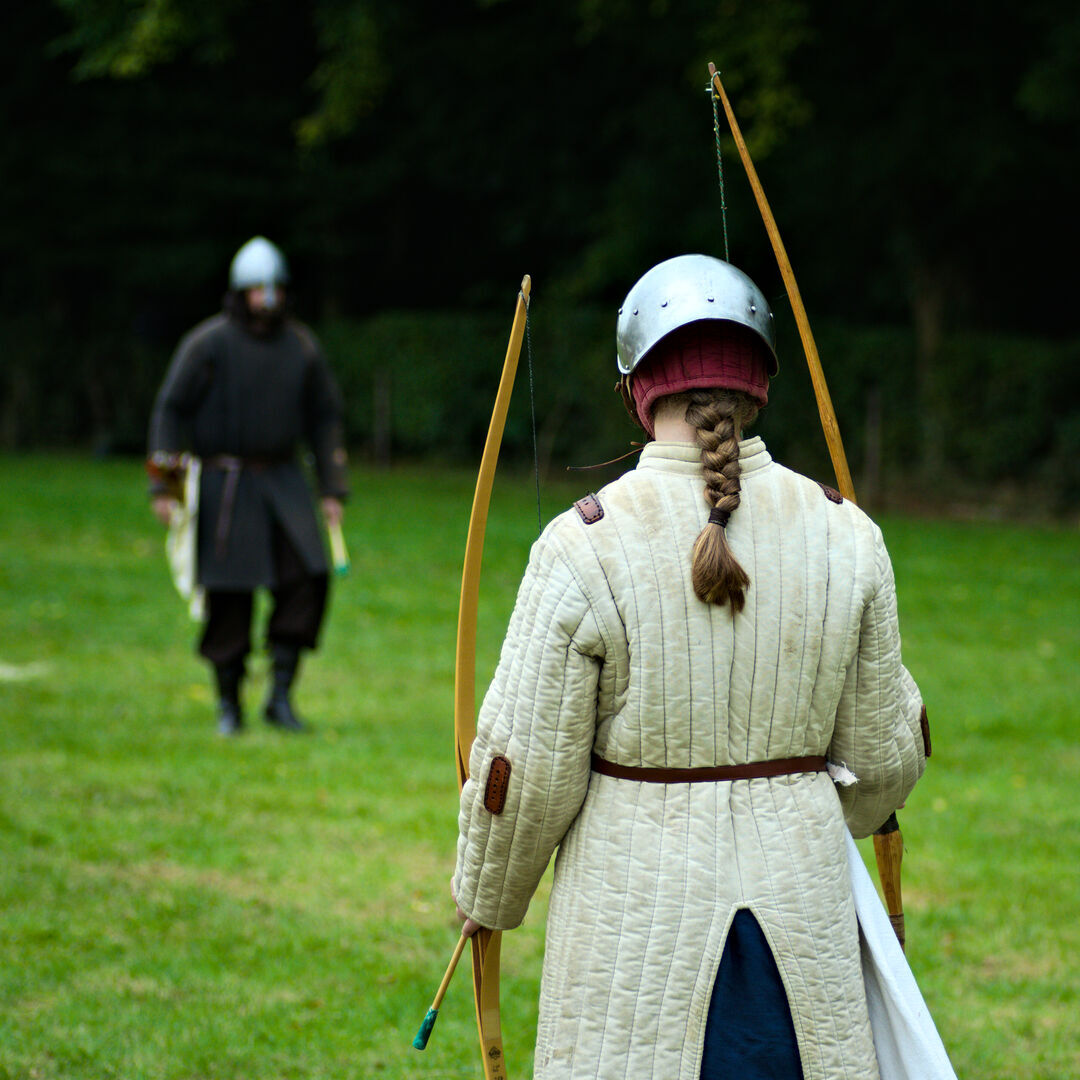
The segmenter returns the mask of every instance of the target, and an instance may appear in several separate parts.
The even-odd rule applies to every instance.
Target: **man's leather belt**
[[[616,778],[663,784],[728,781],[772,777],[791,774],[826,771],[826,758],[821,755],[794,757],[733,765],[679,768],[628,766],[611,762],[594,753],[592,757],[592,768],[595,772]]]
[[[217,454],[203,458],[203,467],[215,468],[227,471],[245,469],[252,469],[256,470],[270,468],[291,462],[294,458],[290,455],[275,456],[241,456],[225,454]]]
[[[279,457],[237,456],[224,454],[210,455],[203,459],[203,467],[223,470],[226,475],[215,531],[215,552],[218,559],[224,559],[226,556],[233,512],[240,472],[245,469],[259,471],[287,463],[293,459],[287,456]]]

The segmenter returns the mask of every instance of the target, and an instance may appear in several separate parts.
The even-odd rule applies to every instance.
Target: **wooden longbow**
[[[795,277],[773,215],[716,67],[711,61],[708,65],[712,90],[722,104],[737,148],[765,226],[784,282],[806,356],[822,426],[840,493],[855,504],[856,500],[851,476],[834,410],[813,336]],[[879,877],[891,923],[901,946],[906,945],[901,886],[902,837],[895,812],[874,835],[874,847]]]
[[[467,535],[459,608],[455,669],[454,718],[456,764],[459,787],[463,786],[469,775],[469,755],[476,733],[475,684],[479,585],[486,525],[494,476],[526,325],[531,281],[527,274],[521,281],[510,337],[479,469]],[[502,1044],[500,1010],[500,960],[501,932],[483,928],[472,936],[473,980],[477,1022],[486,1080],[506,1080],[506,1072]]]

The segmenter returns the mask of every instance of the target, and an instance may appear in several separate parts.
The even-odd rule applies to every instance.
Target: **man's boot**
[[[300,654],[300,646],[282,643],[273,643],[271,647],[272,661],[272,682],[264,713],[267,723],[288,731],[299,732],[308,730],[293,711],[290,694],[298,669]]]
[[[240,700],[240,689],[244,674],[244,663],[242,659],[226,665],[215,666],[215,674],[218,692],[218,732],[224,736],[232,736],[240,734],[244,728]]]

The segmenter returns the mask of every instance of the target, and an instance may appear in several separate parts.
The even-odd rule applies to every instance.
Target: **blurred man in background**
[[[314,503],[297,455],[304,444],[313,454],[322,513],[328,525],[340,525],[347,488],[341,394],[311,330],[290,316],[287,303],[288,269],[280,249],[261,236],[242,246],[232,261],[224,310],[195,327],[181,340],[155,402],[149,429],[148,462],[154,513],[167,526],[180,511],[188,453],[200,463],[198,493],[189,495],[196,538],[196,581],[205,593],[205,624],[198,650],[214,668],[218,699],[218,730],[225,736],[242,732],[241,692],[251,641],[254,592],[261,587],[271,590],[274,602],[265,632],[272,663],[272,682],[263,713],[267,722],[286,731],[305,730],[290,700],[302,650],[316,647],[328,595],[327,562]]]

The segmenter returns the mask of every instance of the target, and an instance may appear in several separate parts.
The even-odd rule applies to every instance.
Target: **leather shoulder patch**
[[[502,755],[497,755],[491,760],[484,799],[484,807],[494,815],[502,814],[505,805],[511,770],[511,764],[508,758]]]
[[[931,754],[931,737],[926,706],[923,705],[920,716],[920,724],[924,747],[925,758],[930,758]]]
[[[823,483],[819,482],[817,483],[822,490],[827,499],[836,504],[842,504],[845,498],[835,489]]]
[[[576,501],[573,505],[586,525],[594,524],[602,519],[604,515],[604,510],[596,494],[590,494]]]

